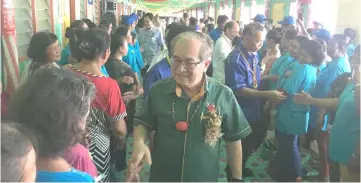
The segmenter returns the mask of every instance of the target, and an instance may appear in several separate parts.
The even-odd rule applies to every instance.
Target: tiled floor
[[[261,158],[261,154],[263,150],[262,146],[254,153],[252,155],[247,162],[246,167],[251,169],[254,173],[254,176],[249,178],[245,178],[245,181],[250,182],[267,182],[274,181],[269,175],[268,171],[268,167],[269,161],[266,161]],[[318,173],[313,167],[313,161],[310,154],[305,150],[300,149],[300,152],[302,160],[302,167],[306,169],[308,173],[307,176],[307,181],[315,182],[314,178]],[[225,144],[226,143],[222,142],[221,156],[219,162],[220,160],[220,171],[218,177],[218,182],[226,182],[226,175],[224,170],[226,166],[227,157],[226,155]],[[149,173],[150,167],[146,165],[140,175],[142,182],[148,182],[149,178]],[[133,138],[129,138],[127,142],[127,159],[131,157]],[[124,181],[124,172],[116,172],[115,174],[119,181]],[[141,104],[142,106],[142,101],[138,97],[136,110],[139,111]]]
[[[268,182],[273,181],[267,172],[269,161],[264,161],[261,157],[262,148],[261,148],[253,154],[248,161],[246,166],[254,172],[254,177],[246,178],[245,181],[250,182]],[[310,154],[305,151],[306,150],[301,150],[302,166],[308,170],[308,175],[307,173],[308,178],[312,177],[318,174],[316,170],[311,167],[312,161]],[[225,145],[222,141],[222,147],[220,160],[220,170],[218,178],[218,182],[226,182],[226,175],[224,170],[226,166],[226,160],[227,162],[226,156]],[[142,182],[148,182],[149,178],[149,166],[146,166],[140,174]],[[124,172],[117,172],[116,175],[120,181],[124,180]],[[132,138],[128,139],[127,147],[132,147]],[[127,158],[130,158],[132,148],[128,148]],[[310,178],[308,181],[312,181]]]

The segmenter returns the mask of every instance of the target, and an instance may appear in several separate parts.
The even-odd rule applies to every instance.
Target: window
[[[251,11],[250,13],[250,7],[246,7],[245,8],[244,3],[242,3],[241,10],[241,14],[240,21],[245,25],[250,23],[250,19],[251,19],[250,15]]]
[[[45,32],[50,32],[52,31],[51,26],[51,19],[49,7],[49,2],[46,0],[37,0],[36,3],[36,18],[37,32],[42,32],[47,31]]]
[[[14,0],[15,18],[16,33],[17,41],[17,45],[18,57],[22,59],[26,57],[27,55],[27,50],[32,36],[34,31],[32,24],[32,12],[31,7],[30,0]]]
[[[265,13],[265,5],[258,5],[255,3],[253,3],[251,7],[251,12],[250,19],[253,19],[257,14],[261,14],[264,15]]]
[[[312,22],[315,21],[322,23],[325,29],[329,30],[331,33],[332,34],[335,30],[337,17],[338,15],[337,4],[336,0],[318,0],[316,1],[312,1],[311,8],[311,25],[312,27]],[[327,5],[327,6],[324,5],[328,4]]]
[[[82,19],[87,18],[86,11],[87,2],[83,1],[85,0],[80,0],[80,19]]]

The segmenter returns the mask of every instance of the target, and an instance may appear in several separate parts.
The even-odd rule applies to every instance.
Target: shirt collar
[[[166,94],[170,94],[172,93],[176,94],[177,97],[184,98],[189,98],[182,89],[179,85],[177,85],[175,80],[172,76],[171,81],[171,87],[168,87],[165,91]],[[204,96],[205,93],[209,91],[209,83],[208,79],[206,75],[204,75],[205,79],[204,83],[199,93],[197,94],[190,100],[195,101],[196,101],[200,99]]]

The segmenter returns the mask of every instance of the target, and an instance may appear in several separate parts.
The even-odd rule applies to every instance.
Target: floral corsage
[[[207,107],[208,111],[210,115],[208,123],[206,125],[205,139],[205,143],[210,145],[211,147],[215,147],[218,141],[223,135],[221,132],[221,130],[222,116],[217,115],[217,111],[214,104],[208,104]]]

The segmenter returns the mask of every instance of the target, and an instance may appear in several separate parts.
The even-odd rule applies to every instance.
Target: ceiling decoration
[[[155,13],[159,13],[159,14],[176,12],[181,10],[186,9],[196,4],[201,3],[206,1],[208,0],[137,0],[137,2],[138,8]]]

